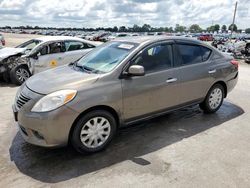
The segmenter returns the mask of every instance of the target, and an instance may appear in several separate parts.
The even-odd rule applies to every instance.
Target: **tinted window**
[[[172,65],[172,45],[168,44],[161,44],[150,47],[145,50],[138,56],[136,58],[133,63],[133,64],[140,65],[144,67],[146,73],[153,72],[161,70],[170,68]]]
[[[92,48],[95,47],[89,44],[86,44],[82,42],[76,41],[69,41],[65,42],[66,51],[72,51],[84,49]]]
[[[202,58],[203,61],[207,61],[209,58],[212,51],[209,49],[205,47],[201,46],[201,50]]]
[[[186,45],[178,44],[177,46],[179,50],[181,63],[183,65],[193,64],[197,63],[201,63],[202,61],[202,57],[201,50],[200,46],[192,45]]]

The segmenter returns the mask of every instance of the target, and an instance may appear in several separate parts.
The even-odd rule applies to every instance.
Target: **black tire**
[[[200,107],[204,112],[205,113],[209,113],[207,114],[214,113],[221,107],[221,106],[223,102],[225,94],[225,90],[223,86],[220,84],[216,84],[212,86],[208,92],[205,99],[201,104],[200,102]],[[213,92],[217,91],[219,90],[221,91],[221,95],[222,95],[220,100],[218,99],[217,98],[216,103],[213,107],[212,103],[213,104],[212,102],[210,103],[211,98],[213,94]]]
[[[28,70],[26,66],[22,65],[18,65],[20,66],[17,66],[12,69],[11,68],[10,75],[10,79],[13,84],[20,85],[26,81],[31,75],[30,71]],[[17,74],[20,72],[24,72],[23,78],[22,78]]]
[[[110,113],[106,111],[102,110],[95,110],[97,111],[92,111],[82,116],[76,123],[73,129],[72,133],[70,137],[70,141],[72,145],[78,152],[83,153],[91,153],[98,152],[106,148],[107,146],[111,141],[115,135],[117,128],[117,123],[113,115]],[[81,132],[84,126],[86,127],[87,122],[92,120],[92,118],[97,118],[95,117],[104,118],[109,122],[110,127],[109,131],[110,130],[109,134],[104,142],[100,145],[96,147],[90,148],[92,147],[87,147],[81,140],[80,135],[85,135],[81,133]],[[92,142],[90,139],[90,137],[88,137],[90,142]],[[97,143],[99,141],[98,139]]]

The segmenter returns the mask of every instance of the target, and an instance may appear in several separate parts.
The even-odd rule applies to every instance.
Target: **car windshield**
[[[79,66],[86,70],[93,72],[105,73],[109,72],[115,68],[130,52],[138,46],[139,45],[135,43],[123,42],[109,42],[95,49],[89,53],[77,62],[77,66]]]
[[[32,39],[34,40],[30,40],[21,44],[16,47],[17,48],[26,48],[27,50],[31,50],[40,43],[42,42],[40,40]]]

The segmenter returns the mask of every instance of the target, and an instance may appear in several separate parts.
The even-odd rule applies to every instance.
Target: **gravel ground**
[[[197,106],[189,107],[149,121],[123,129],[119,133],[108,149],[100,153],[89,155],[81,155],[77,153],[70,147],[58,149],[46,149],[30,145],[24,142],[17,130],[13,117],[11,109],[15,94],[18,87],[0,83],[0,179],[0,187],[92,187],[189,187],[250,187],[250,103],[250,66],[241,62],[240,67],[239,81],[236,87],[228,96],[221,108],[217,113],[210,115],[203,114]],[[22,37],[15,39],[13,34],[12,41],[20,41]],[[7,45],[9,40],[6,35]]]

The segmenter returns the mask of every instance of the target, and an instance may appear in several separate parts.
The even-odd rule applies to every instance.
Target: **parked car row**
[[[14,48],[6,47],[0,50],[0,74],[6,82],[11,82],[15,84],[20,85],[28,79],[32,75],[45,70],[73,62],[80,58],[91,50],[97,46],[101,44],[101,42],[97,42],[89,41],[82,39],[74,37],[69,37],[59,36],[55,37],[48,36],[30,40]]]
[[[64,146],[70,143],[78,152],[97,152],[107,147],[116,134],[118,128],[143,120],[155,117],[189,105],[199,104],[204,113],[214,113],[220,108],[224,99],[235,86],[238,79],[238,62],[209,45],[197,40],[181,37],[152,36],[117,38],[102,45],[88,53],[77,61],[35,75],[28,79],[18,90],[13,106],[14,117],[23,138],[28,142],[35,145],[46,147],[55,147]],[[45,67],[55,65],[51,59],[59,60],[61,49],[64,53],[70,52],[71,42],[74,50],[79,43],[85,45],[84,41],[68,38],[54,40],[39,41],[40,48],[34,47],[26,57],[40,61],[43,54],[47,55],[52,51],[57,52],[50,55],[56,55],[49,60],[41,61],[48,63]]]

